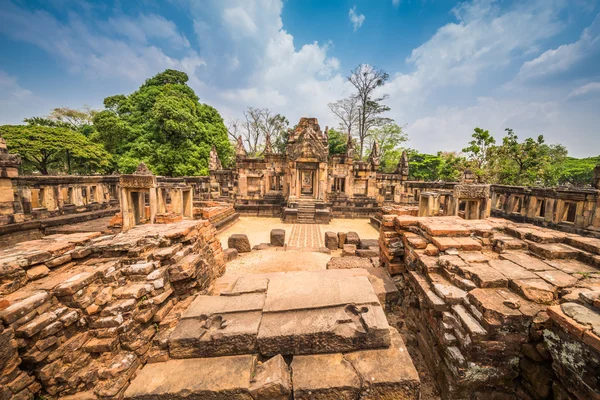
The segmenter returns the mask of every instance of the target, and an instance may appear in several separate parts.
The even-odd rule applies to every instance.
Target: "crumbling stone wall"
[[[600,386],[597,372],[600,361],[600,318],[598,294],[600,289],[600,240],[498,219],[471,221],[448,217],[423,218],[404,215],[383,217],[380,238],[381,262],[395,277],[401,293],[402,314],[411,333],[409,342],[418,346],[445,399],[485,398],[568,399],[600,398]]]
[[[29,399],[36,393],[59,396],[82,392],[102,398],[120,397],[137,368],[150,360],[162,359],[163,354],[160,347],[161,333],[169,329],[196,293],[205,293],[213,282],[225,269],[223,254],[213,226],[207,221],[185,221],[177,224],[137,226],[126,233],[110,236],[87,234],[53,235],[34,242],[26,242],[3,251],[0,264],[0,399]]]

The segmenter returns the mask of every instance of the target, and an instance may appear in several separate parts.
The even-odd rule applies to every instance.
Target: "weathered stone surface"
[[[361,377],[362,386],[360,398],[372,400],[389,399],[420,399],[420,379],[409,354],[400,335],[396,330],[391,329],[391,346],[386,349],[368,350],[346,353],[343,357],[351,363],[355,370]]]
[[[267,291],[269,280],[267,277],[261,276],[254,276],[251,275],[247,276],[242,276],[236,279],[230,290],[225,290],[220,292],[222,296],[237,296],[242,294],[255,293],[264,293]]]
[[[125,392],[124,399],[141,400],[163,398],[167,399],[202,398],[214,400],[253,400],[249,390],[251,378],[255,362],[255,357],[251,355],[242,355],[223,357],[186,359],[182,360],[172,360],[162,363],[147,364],[137,375]]]
[[[283,229],[272,229],[270,233],[270,244],[271,246],[282,247],[285,245],[285,230]]]
[[[346,360],[342,354],[324,354],[320,355],[295,356],[291,365],[293,377],[293,391],[295,400],[353,400],[358,398],[361,388],[361,382],[359,377],[350,363]]]
[[[238,251],[234,248],[230,248],[223,250],[223,251],[226,261],[230,261],[236,259],[238,255]]]
[[[251,248],[249,240],[246,234],[233,234],[228,239],[228,248],[234,248],[240,253],[250,252]]]
[[[178,323],[169,340],[169,351],[172,358],[212,357],[226,355],[248,354],[255,353],[257,349],[257,334],[262,315],[260,311],[252,311],[250,312],[232,312],[225,314],[212,314],[206,318],[185,318]]]
[[[324,237],[325,247],[326,247],[331,250],[337,250],[338,246],[339,243],[337,234],[335,232],[327,231],[329,232],[325,232],[325,239]]]
[[[360,238],[358,234],[355,232],[348,232],[346,235],[346,244],[351,244],[357,246],[358,246],[360,242]]]
[[[379,305],[378,299],[367,277],[361,276],[336,277],[321,273],[300,273],[292,275],[275,276],[270,280],[264,307],[264,312],[273,312],[309,309],[338,306],[350,304],[366,304]]]
[[[265,303],[265,294],[261,293],[249,293],[236,296],[197,296],[183,315],[182,318],[197,318],[199,319],[213,315],[241,312],[254,311],[258,311],[262,310]]]
[[[342,252],[342,256],[346,257],[347,256],[356,256],[356,245],[352,244],[345,244],[343,247]]]
[[[538,258],[534,257],[522,252],[506,252],[501,254],[500,254],[499,258],[511,261],[520,266],[531,271],[544,271],[553,269],[549,264],[543,261]]]
[[[264,312],[258,334],[258,344],[261,354],[271,355],[278,354],[304,354],[338,352],[369,348],[388,347],[390,342],[389,326],[380,305],[355,305],[351,304],[346,306],[332,306],[325,308],[283,311],[277,312]]]
[[[257,365],[255,373],[251,381],[250,392],[255,400],[288,400],[292,392],[292,386],[290,374],[290,369],[281,355],[277,355],[262,363]]]
[[[346,256],[344,257],[333,257],[328,261],[327,265],[327,269],[339,269],[362,268],[368,268],[372,267],[372,263],[368,259],[360,257],[354,256]]]
[[[541,279],[525,279],[523,280],[513,280],[510,284],[511,288],[528,299],[540,304],[549,304],[557,297],[557,288],[554,286]]]

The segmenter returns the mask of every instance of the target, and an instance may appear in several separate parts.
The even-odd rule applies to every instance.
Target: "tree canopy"
[[[0,135],[5,138],[10,151],[20,155],[23,161],[22,169],[26,172],[38,172],[44,175],[67,173],[80,173],[84,174],[109,172],[111,156],[100,144],[94,143],[81,133],[67,128],[36,125],[18,125],[16,126],[0,126]]]
[[[115,156],[116,168],[123,173],[132,173],[142,160],[155,174],[170,176],[199,175],[207,175],[210,149],[214,145],[223,165],[227,166],[232,162],[233,149],[228,139],[227,130],[218,111],[209,105],[200,103],[198,97],[187,84],[188,76],[182,72],[169,69],[147,80],[138,90],[128,95],[116,95],[105,98],[104,103],[105,109],[94,115],[93,120],[95,132],[89,137],[93,140],[104,144],[105,148]]]

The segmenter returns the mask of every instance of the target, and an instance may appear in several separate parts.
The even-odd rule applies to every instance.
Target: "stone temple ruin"
[[[474,184],[467,170],[461,182],[417,182],[408,180],[409,161],[404,153],[394,174],[377,173],[379,153],[375,145],[367,162],[354,161],[352,154],[328,156],[327,135],[313,118],[303,118],[290,136],[286,154],[275,154],[268,139],[263,157],[249,158],[239,140],[235,168],[224,170],[214,149],[210,156],[210,177],[156,177],[142,164],[134,174],[103,176],[20,176],[19,161],[0,138],[0,399],[338,399],[600,399],[600,166],[589,189],[537,188]],[[253,231],[238,231],[240,215],[264,217],[270,243],[251,243]],[[346,218],[361,218],[377,228],[372,237],[335,227]],[[226,231],[236,232],[226,237],[226,250],[218,236]],[[277,269],[263,269],[270,258]]]

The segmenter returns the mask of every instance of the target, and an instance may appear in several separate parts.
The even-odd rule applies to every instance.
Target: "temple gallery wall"
[[[23,176],[18,173],[21,159],[0,140],[0,399],[242,399],[246,400],[301,399],[600,399],[600,167],[587,189],[521,187],[476,184],[467,170],[459,182],[410,182],[408,156],[404,153],[393,175],[379,173],[380,152],[376,143],[365,161],[355,161],[351,141],[345,154],[329,155],[327,129],[321,129],[316,118],[302,118],[291,133],[285,154],[275,153],[267,136],[263,155],[249,158],[239,138],[234,167],[224,169],[214,148],[210,154],[208,177],[157,177],[142,163],[133,174],[102,176]],[[271,241],[252,246],[239,217],[262,217]],[[336,228],[342,219],[361,220],[368,235]],[[224,242],[218,239],[219,233],[231,232]]]

